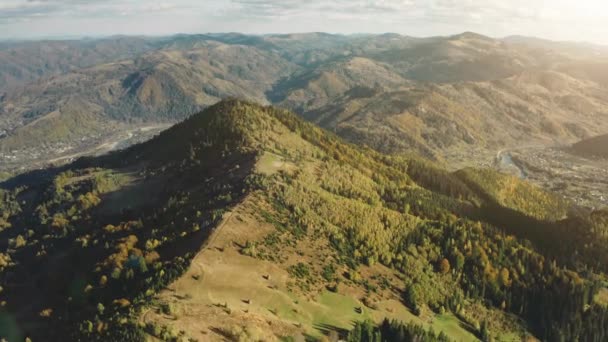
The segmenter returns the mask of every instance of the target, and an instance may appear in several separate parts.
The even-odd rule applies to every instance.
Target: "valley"
[[[46,147],[32,147],[28,149],[0,152],[0,157],[4,162],[2,166],[2,171],[15,174],[34,169],[38,169],[70,163],[80,157],[87,156],[99,156],[118,149],[123,149],[137,143],[141,143],[151,138],[172,125],[170,124],[156,124],[150,125],[139,126],[132,128],[123,128],[117,129],[118,133],[109,133],[104,135],[88,136],[86,140],[76,144],[70,145],[59,144]]]
[[[544,188],[559,194],[581,206],[592,209],[608,207],[608,184],[607,180],[608,170],[608,159],[591,159],[577,156],[570,153],[567,147],[537,148],[516,150],[512,152],[512,157],[515,163],[526,175],[526,179]]]
[[[551,146],[579,141],[608,132],[606,82],[602,77],[608,68],[604,61],[608,51],[599,47],[557,42],[519,39],[495,39],[468,32],[448,37],[418,38],[394,34],[350,36],[311,33],[307,34],[254,36],[238,34],[182,35],[160,38],[133,38],[134,49],[126,50],[127,38],[89,42],[59,42],[50,44],[49,50],[73,54],[74,65],[49,64],[50,70],[34,80],[25,72],[21,81],[6,77],[0,104],[0,151],[10,163],[0,163],[0,170],[25,166],[41,156],[50,159],[58,158],[68,150],[85,151],[101,144],[112,134],[155,123],[175,123],[204,108],[226,98],[234,97],[286,108],[354,143],[392,154],[419,154],[454,169],[475,165],[493,165],[494,153],[505,148],[534,145]],[[8,55],[17,55],[26,60],[31,44],[5,46]],[[25,61],[7,59],[7,67],[21,68]],[[104,58],[96,57],[100,49],[104,50]]]
[[[513,161],[513,158],[511,152],[502,150],[497,153],[496,160],[496,168],[501,172],[514,174],[514,175],[523,180],[527,179],[528,177],[526,170]]]

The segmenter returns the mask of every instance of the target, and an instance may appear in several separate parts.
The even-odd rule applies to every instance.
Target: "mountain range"
[[[273,35],[213,34],[0,43],[0,339],[12,341],[418,341],[604,341],[608,339],[608,210],[602,209],[608,125],[608,47],[517,37],[496,39],[469,32],[449,37],[417,38],[394,34],[345,36],[320,33]]]
[[[487,161],[500,149],[513,146],[569,143],[605,133],[608,129],[606,117],[608,75],[607,48],[516,37],[499,40],[472,33],[448,37],[416,38],[393,34],[348,36],[311,33],[304,34],[252,36],[237,34],[185,35],[162,38],[113,37],[105,40],[3,44],[2,48],[0,112],[0,154],[11,161],[5,168],[21,168],[46,157],[56,157],[93,147],[117,132],[157,123],[174,123],[224,98],[237,97],[289,109],[351,141],[388,153],[418,153],[447,165],[462,166],[476,158]],[[44,51],[47,61],[41,61],[39,51]],[[467,151],[476,151],[475,158]]]

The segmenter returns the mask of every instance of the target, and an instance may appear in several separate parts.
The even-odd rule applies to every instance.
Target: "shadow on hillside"
[[[313,325],[313,327],[326,336],[333,332],[333,333],[337,333],[339,337],[345,337],[348,335],[349,331],[345,329],[329,324],[323,323],[318,323]]]
[[[72,167],[69,165],[65,165],[63,166],[46,168],[44,169],[34,170],[19,174],[0,183],[0,187],[7,189],[13,189],[25,184],[32,186],[36,186],[41,184],[60,173],[66,171]]]
[[[463,180],[485,203],[478,208],[478,217],[496,227],[502,230],[508,234],[512,234],[519,238],[528,240],[537,248],[551,254],[555,257],[560,257],[561,250],[556,248],[564,245],[563,240],[563,236],[560,236],[562,231],[562,221],[555,221],[543,220],[535,218],[517,210],[503,206],[485,192],[485,190],[477,184]],[[478,219],[475,217],[468,217],[471,219]]]
[[[458,326],[467,331],[473,335],[479,338],[480,338],[479,333],[474,327],[460,319],[459,317],[458,320]]]
[[[22,185],[35,186],[40,185],[62,172],[72,169],[81,168],[98,167],[108,163],[107,167],[115,167],[116,161],[120,160],[119,155],[120,151],[114,151],[102,156],[92,157],[81,157],[71,163],[59,166],[49,166],[42,169],[30,170],[12,177],[0,183],[0,187],[7,189],[13,189]]]

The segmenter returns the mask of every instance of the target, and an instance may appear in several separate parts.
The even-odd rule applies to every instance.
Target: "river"
[[[500,170],[504,170],[511,171],[511,170],[516,171],[516,175],[521,179],[526,179],[528,176],[526,171],[514,161],[511,154],[506,151],[502,150],[497,153],[497,160],[498,166]]]

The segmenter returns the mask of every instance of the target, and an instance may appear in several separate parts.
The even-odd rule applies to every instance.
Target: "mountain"
[[[608,158],[608,135],[603,135],[581,141],[577,143],[572,146],[571,151],[576,154],[588,157],[593,157]]]
[[[8,93],[0,104],[0,113],[5,123],[5,137],[0,140],[0,151],[12,155],[20,155],[23,159],[37,160],[41,155],[54,153],[96,143],[96,137],[108,135],[117,130],[125,130],[130,127],[180,121],[189,115],[228,96],[234,96],[265,102],[265,92],[279,79],[289,74],[296,66],[280,58],[276,53],[235,45],[228,45],[210,41],[193,50],[163,50],[147,53],[135,59],[104,64],[41,80],[14,93]]]
[[[143,53],[155,48],[156,43],[154,39],[135,37],[124,37],[120,36],[101,39],[62,41],[37,41],[0,43],[0,94],[9,89],[21,86],[45,77],[67,73],[78,69],[106,63],[117,60],[134,58]]]
[[[379,42],[374,49],[365,44],[358,50],[347,50],[343,55],[316,65],[309,65],[275,85],[267,98],[273,103],[289,109],[353,142],[391,153],[415,152],[450,164],[465,165],[475,158],[487,162],[501,149],[513,147],[562,144],[576,141],[605,132],[606,103],[603,61],[608,51],[605,47],[581,44],[531,40],[525,43],[512,39],[498,40],[468,32],[456,36],[419,39],[390,35],[373,37]]]
[[[151,136],[136,133],[137,139],[128,139],[136,132],[175,123],[206,107],[231,96],[287,108],[351,141],[388,153],[418,153],[456,168],[489,163],[500,150],[512,147],[567,144],[607,132],[606,48],[591,45],[554,42],[517,37],[499,40],[468,32],[450,37],[416,38],[394,34],[345,36],[320,33],[251,36],[235,33],[173,36],[158,38],[116,37],[100,40],[5,43],[0,48],[6,80],[20,73],[14,80],[5,82],[0,97],[0,157],[8,161],[1,166],[4,171],[22,171],[102,150],[109,146],[124,146]]]
[[[452,173],[419,158],[386,155],[348,143],[285,110],[230,99],[206,108],[147,142],[100,157],[86,157],[61,167],[31,171],[1,184],[0,277],[0,335],[10,341],[33,340],[141,341],[151,336],[165,340],[268,340],[346,336],[354,321],[370,320],[367,324],[376,324],[386,318],[413,324],[385,323],[382,330],[400,329],[416,336],[441,334],[441,341],[527,338],[533,335],[543,340],[604,340],[606,323],[605,276],[607,213],[579,211],[566,201],[518,179],[489,170],[467,169]]]
[[[346,68],[335,68],[331,71],[318,74],[306,74],[313,80],[297,83],[302,86],[298,88],[287,87],[288,93],[281,99],[277,99],[280,106],[293,109],[309,120],[335,132],[353,142],[362,143],[384,152],[399,153],[410,151],[438,160],[447,160],[454,163],[475,157],[490,160],[495,153],[502,148],[526,145],[550,145],[555,143],[575,141],[603,132],[607,129],[605,119],[608,102],[601,85],[554,71],[527,71],[508,78],[493,81],[419,85],[404,81],[400,86],[393,85],[390,79],[382,79],[373,85],[366,81],[355,83],[343,79],[346,70],[352,74],[356,72],[351,68],[357,61],[349,61]],[[476,157],[467,152],[471,150],[480,151]],[[396,75],[385,66],[387,75]]]
[[[510,49],[501,41],[473,33],[464,33],[464,34],[432,40],[418,44],[411,48],[400,50],[395,49],[388,53],[371,54],[377,59],[392,65],[409,79],[426,82],[447,82],[482,81],[505,78],[524,70],[528,63],[529,56],[522,55],[516,50]]]

